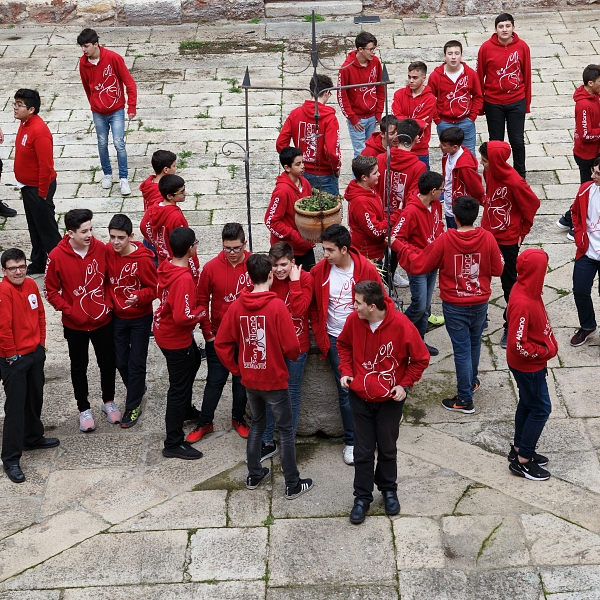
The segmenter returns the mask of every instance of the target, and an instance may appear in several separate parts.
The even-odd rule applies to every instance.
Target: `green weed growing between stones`
[[[192,156],[192,152],[187,150],[182,152],[179,155],[179,159],[177,163],[177,167],[178,169],[182,169],[187,168],[188,164],[186,159]]]
[[[315,22],[321,22],[325,21],[325,19],[322,15],[318,14],[314,14],[315,20]],[[303,17],[303,21],[306,22],[312,22],[312,14],[308,14]]]

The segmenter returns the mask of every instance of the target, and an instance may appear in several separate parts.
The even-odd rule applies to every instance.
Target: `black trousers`
[[[303,267],[303,271],[308,272],[315,266],[316,262],[314,251],[315,250],[311,249],[306,254],[302,255],[295,255],[294,257],[296,265]]]
[[[23,445],[35,445],[43,439],[44,428],[40,418],[43,404],[45,350],[40,344],[34,352],[22,356],[16,361],[11,366],[5,358],[0,358],[0,371],[6,398],[4,408],[5,413],[2,442],[1,459],[5,466],[18,465],[22,454]]]
[[[165,417],[166,435],[164,446],[166,450],[175,448],[184,441],[183,424],[192,401],[192,393],[194,380],[201,363],[201,354],[193,338],[188,347],[175,350],[160,348],[166,359],[169,378],[169,388],[167,394],[167,400]]]
[[[56,189],[56,179],[50,185],[46,200],[38,196],[38,187],[24,186],[21,190],[26,218],[32,246],[32,250],[30,258],[33,268],[38,271],[44,271],[48,254],[59,242],[62,238],[57,225],[53,200]]]
[[[78,330],[64,327],[64,336],[67,341],[71,367],[71,378],[78,409],[81,413],[91,407],[88,398],[89,392],[87,374],[87,369],[89,361],[89,342],[91,341],[96,357],[100,373],[102,397],[103,402],[113,401],[115,394],[115,382],[116,370],[112,320],[105,325],[92,331]]]
[[[374,484],[381,491],[397,491],[397,449],[396,445],[399,433],[399,427],[404,401],[389,400],[381,403],[365,402],[350,389],[349,394],[350,405],[354,424],[354,464],[355,468],[354,487],[354,496],[369,503],[373,502],[373,494]],[[375,453],[377,449],[377,464],[375,468]]]
[[[516,264],[519,251],[519,244],[507,245],[499,245],[498,246],[503,256],[505,262],[503,271],[501,275],[501,282],[504,298],[507,306],[509,299],[511,290],[515,283],[517,278]],[[506,308],[503,313],[504,323],[504,328],[507,329],[506,312]]]
[[[504,105],[497,105],[484,102],[484,110],[486,117],[489,139],[504,141],[506,128],[513,156],[513,165],[516,171],[524,178],[526,177],[524,128],[526,113],[526,101],[523,99],[515,103]]]
[[[591,175],[591,171],[596,158],[592,159],[585,159],[581,158],[574,154],[574,159],[579,169],[580,175],[580,184],[582,184],[592,180]],[[571,211],[570,207],[564,214],[564,218],[572,229],[573,224],[572,223]]]

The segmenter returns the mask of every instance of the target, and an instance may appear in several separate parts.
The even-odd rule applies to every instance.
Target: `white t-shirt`
[[[383,321],[384,320],[379,320],[381,321],[374,322],[370,322],[369,324],[372,331],[373,332],[375,332],[378,327],[380,326]]]
[[[343,270],[334,265],[331,268],[329,280],[329,299],[328,312],[326,326],[328,334],[333,336],[338,337],[342,330],[347,318],[353,311],[353,288],[355,283],[353,278],[354,270],[354,262],[352,261],[349,270]]]
[[[89,250],[89,248],[84,249],[86,250],[81,250],[81,251],[73,247],[74,252],[75,252],[83,258],[86,256]]]
[[[588,235],[589,244],[586,256],[591,259],[596,261],[600,261],[600,187],[594,184],[590,187],[588,208],[586,220],[586,227]]]
[[[452,72],[448,71],[447,66],[445,66],[444,71],[447,76],[455,83],[456,83],[458,79],[464,72],[464,67],[461,63],[460,69],[456,72]]]
[[[91,64],[96,65],[98,65],[100,58],[93,60],[89,58],[88,59],[88,60]]]
[[[458,160],[464,151],[462,145],[454,155],[448,155],[444,174],[445,178],[444,191],[444,210],[446,216],[453,216],[452,207],[452,172]]]

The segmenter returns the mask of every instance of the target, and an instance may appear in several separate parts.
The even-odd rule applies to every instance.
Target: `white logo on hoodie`
[[[240,315],[240,326],[242,337],[242,359],[244,368],[249,369],[262,370],[266,370],[267,362],[266,317],[263,315]]]

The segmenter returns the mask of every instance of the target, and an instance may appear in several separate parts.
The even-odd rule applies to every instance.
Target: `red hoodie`
[[[447,216],[453,216],[452,208],[455,198],[467,195],[473,197],[481,204],[483,204],[485,193],[482,184],[481,177],[477,171],[478,165],[478,161],[466,147],[462,146],[463,152],[456,162],[455,166],[452,170],[452,196],[451,201],[444,196],[444,203]],[[445,177],[448,154],[443,154],[442,159],[442,175]]]
[[[160,265],[164,260],[168,260],[172,258],[172,252],[170,247],[169,238],[171,232],[178,227],[188,227],[188,222],[178,205],[157,203],[149,207],[146,211],[140,223],[140,230],[145,239],[154,246],[158,259]]]
[[[296,226],[294,205],[296,201],[304,197],[310,196],[312,192],[310,184],[305,178],[301,176],[301,190],[295,185],[288,174],[284,172],[277,176],[275,189],[272,194],[271,199],[264,216],[264,222],[270,232],[270,245],[284,240],[291,245],[295,255],[302,256],[314,248],[315,244],[303,239]]]
[[[326,259],[321,259],[311,271],[314,281],[315,296],[309,311],[310,323],[318,346],[322,353],[321,359],[325,359],[330,347],[330,342],[327,330],[327,318],[330,299],[330,287],[329,282],[331,266]],[[368,280],[381,282],[381,278],[375,266],[354,248],[350,246],[349,251],[354,264],[353,283]],[[354,285],[351,296],[354,302]]]
[[[320,112],[318,138],[315,123],[315,100],[306,100],[303,105],[291,111],[282,128],[276,142],[276,147],[278,154],[293,140],[294,146],[302,150],[306,173],[322,176],[331,174],[341,169],[341,154],[339,125],[334,108],[321,103],[317,104]]]
[[[151,175],[140,184],[139,189],[142,192],[145,213],[152,206],[163,201],[163,197],[160,193],[158,186],[158,183],[154,182],[156,175]]]
[[[369,321],[359,318],[358,312],[353,312],[347,319],[343,329],[337,340],[341,376],[353,377],[349,387],[361,398],[368,402],[384,402],[391,399],[391,389],[396,386],[413,386],[421,377],[429,362],[429,353],[416,328],[405,315],[397,311],[392,298],[385,297],[385,318],[373,333]]]
[[[376,117],[378,123],[381,119],[384,108],[384,91],[383,86],[367,86],[345,90],[338,90],[338,103],[344,116],[349,120],[352,125],[356,125],[362,118]],[[382,78],[382,64],[376,55],[365,66],[361,65],[356,57],[356,50],[349,53],[338,74],[338,86],[373,83],[380,82]]]
[[[571,211],[573,222],[574,236],[576,247],[576,259],[579,259],[587,253],[589,245],[588,228],[587,221],[589,202],[589,198],[590,192],[595,184],[593,181],[582,183],[579,189],[575,199],[571,207]]]
[[[0,356],[4,358],[31,353],[35,351],[39,345],[45,346],[46,336],[46,323],[44,306],[36,283],[33,279],[26,277],[21,285],[14,285],[6,276],[0,283]]]
[[[289,376],[284,357],[294,361],[300,356],[300,346],[291,317],[283,301],[278,298],[273,291],[264,292],[244,292],[232,305],[225,315],[215,341],[215,350],[223,365],[234,375],[241,375],[241,383],[247,388],[265,391],[287,389]],[[239,348],[237,365],[234,357],[237,348]]]
[[[392,109],[392,113],[400,120],[409,118],[415,120],[419,125],[421,129],[420,135],[416,139],[411,151],[417,155],[426,156],[429,152],[429,145],[431,134],[431,124],[436,115],[436,98],[429,86],[424,86],[423,90],[418,96],[413,97],[411,88],[408,85],[404,88],[396,91],[393,98]]]
[[[391,147],[390,152],[391,184],[390,203],[390,210],[393,212],[404,207],[406,198],[414,192],[418,192],[418,181],[421,174],[427,170],[425,164],[417,158],[416,154],[397,148]],[[383,206],[386,207],[387,195],[385,186],[387,179],[387,158],[386,153],[378,155],[378,167],[380,175],[377,191],[381,198]]]
[[[13,168],[15,179],[23,185],[37,187],[39,196],[43,198],[47,196],[50,184],[55,180],[57,175],[54,169],[53,152],[53,137],[48,127],[39,115],[33,115],[19,125],[15,141],[15,155]]]
[[[442,122],[457,123],[467,118],[474,121],[483,108],[483,99],[480,82],[477,73],[465,63],[461,62],[464,70],[455,82],[445,72],[445,62],[436,67],[429,77],[428,84],[432,92],[437,99],[436,110],[434,120],[436,124]]]
[[[136,249],[125,257],[116,252],[109,241],[106,245],[107,251],[107,273],[109,280],[109,292],[114,313],[118,317],[125,319],[132,319],[146,316],[152,312],[152,302],[157,296],[157,272],[153,260],[153,253],[141,243],[135,242],[130,242]],[[125,301],[133,295],[138,296],[138,303],[133,306],[127,305]]]
[[[88,251],[83,258],[74,250],[69,241],[70,237],[66,234],[56,247],[50,252],[46,267],[44,282],[44,293],[46,298],[53,307],[62,313],[62,322],[65,327],[82,331],[91,331],[106,325],[111,319],[112,306],[108,290],[107,263],[107,252],[104,243],[92,237]]]
[[[411,274],[425,274],[439,268],[440,297],[445,302],[457,305],[479,305],[487,302],[491,294],[491,278],[502,274],[504,261],[495,239],[489,232],[480,227],[469,231],[448,230],[423,250],[419,252],[405,242],[398,241],[396,247],[403,264],[410,264]]]
[[[582,84],[574,92],[573,97],[575,104],[575,121],[574,144],[573,152],[578,157],[585,160],[594,160],[600,151],[600,101],[598,95],[589,93]]]
[[[125,102],[124,85],[127,91],[128,114],[136,114],[137,92],[136,85],[123,59],[119,54],[100,46],[100,57],[97,65],[92,64],[85,55],[80,56],[79,69],[83,86],[89,101],[92,112],[108,115],[125,108]]]
[[[271,291],[276,294],[279,299],[283,300],[290,314],[300,345],[300,353],[308,352],[310,345],[308,311],[313,297],[314,285],[314,280],[310,273],[301,270],[301,276],[299,281],[292,281],[288,278],[282,281],[274,277]]]
[[[491,141],[487,143],[489,167],[489,171],[484,171],[484,177],[486,185],[486,195],[484,199],[484,209],[481,226],[493,233],[499,245],[510,245],[522,242],[532,227],[535,215],[540,206],[540,201],[525,180],[506,162],[511,152],[510,146],[507,142],[499,141]]]
[[[252,289],[253,285],[247,272],[246,262],[251,253],[244,251],[245,259],[234,267],[227,259],[225,252],[221,251],[217,256],[206,263],[202,271],[198,288],[198,304],[208,312],[210,304],[210,319],[203,323],[202,332],[205,340],[209,340],[215,336],[226,312],[242,291],[246,289]]]
[[[361,153],[361,155],[377,157],[382,153],[385,153],[385,149],[382,143],[382,134],[379,130],[372,133],[371,137],[366,140],[366,144],[364,149]]]
[[[156,342],[159,347],[168,350],[176,350],[189,347],[192,341],[192,333],[196,325],[204,322],[207,318],[206,310],[196,305],[196,285],[189,268],[178,266],[169,261],[165,261],[158,267],[158,297],[161,303],[154,314],[153,329]]]
[[[374,189],[367,189],[361,186],[353,178],[348,185],[344,193],[344,197],[348,202],[348,226],[351,233],[351,243],[363,256],[372,261],[377,261],[383,258],[386,246],[385,238],[387,234],[387,220],[385,220],[382,199]]]
[[[531,62],[529,46],[513,32],[513,40],[506,46],[499,42],[497,33],[494,33],[491,38],[482,44],[478,52],[477,67],[477,72],[485,101],[492,104],[501,105],[506,105],[514,103],[525,98],[526,102],[526,113],[530,112],[532,89]]]
[[[542,298],[544,280],[548,264],[548,258],[544,250],[531,248],[524,251],[517,259],[517,281],[512,288],[506,312],[508,327],[508,342],[506,356],[508,365],[514,369],[523,372],[534,372],[546,368],[548,360],[557,355],[558,343],[554,336]]]

